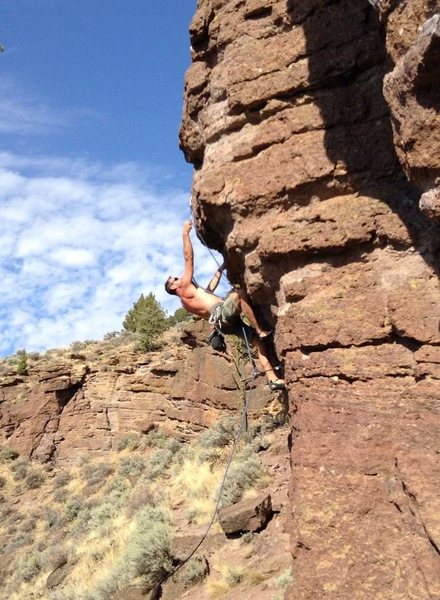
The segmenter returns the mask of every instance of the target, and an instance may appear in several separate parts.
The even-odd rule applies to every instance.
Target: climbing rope
[[[249,360],[252,367],[252,374],[250,378],[240,378],[244,384],[245,398],[240,425],[238,430],[234,438],[232,446],[219,489],[214,509],[208,525],[200,540],[186,557],[154,587],[152,595],[154,598],[159,597],[158,594],[162,585],[173,576],[192,558],[202,545],[207,537],[212,527],[217,516],[222,495],[229,470],[236,452],[237,446],[243,433],[247,428],[249,408],[255,379],[262,371],[258,370],[255,363],[244,324],[242,324],[243,335]],[[190,218],[194,226],[197,237],[208,250],[219,268],[221,265],[196,227],[191,202],[190,204]],[[248,381],[250,383],[247,387]]]
[[[194,555],[201,546],[207,537],[217,516],[222,495],[231,463],[236,452],[237,446],[243,432],[247,427],[249,407],[255,379],[261,372],[256,367],[252,354],[246,330],[244,325],[242,325],[243,335],[250,363],[252,366],[252,374],[251,378],[240,378],[245,384],[245,399],[240,426],[237,433],[234,438],[230,454],[228,459],[223,477],[220,485],[214,510],[209,523],[204,533],[199,541],[186,558],[182,560],[179,564],[157,584],[153,590],[153,595],[158,592],[160,588],[166,581],[177,573]],[[250,386],[246,390],[246,382],[250,381]]]

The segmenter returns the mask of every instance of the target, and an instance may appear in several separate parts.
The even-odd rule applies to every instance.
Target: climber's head
[[[165,283],[165,289],[168,294],[174,295],[178,295],[177,290],[180,286],[180,278],[171,276],[169,276]]]

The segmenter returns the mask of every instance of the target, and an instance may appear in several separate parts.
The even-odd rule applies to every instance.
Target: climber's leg
[[[268,380],[269,386],[272,389],[285,389],[285,383],[283,379],[278,378],[267,356],[266,350],[263,343],[258,335],[254,335],[250,341],[256,347],[258,355],[258,359],[266,376]]]
[[[239,307],[241,312],[245,315],[248,320],[250,325],[256,332],[260,339],[268,336],[271,332],[263,330],[259,324],[257,320],[253,309],[250,303],[250,299],[244,290],[239,290],[231,293],[229,297],[233,298]]]

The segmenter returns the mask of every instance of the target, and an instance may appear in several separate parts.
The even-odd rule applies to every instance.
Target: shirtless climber
[[[232,290],[225,298],[213,294],[219,283],[224,269],[223,265],[217,270],[206,289],[197,286],[194,281],[194,255],[192,243],[189,235],[192,227],[191,221],[186,221],[183,226],[183,250],[185,265],[185,270],[181,277],[169,277],[165,284],[165,288],[168,293],[179,297],[183,307],[189,312],[204,319],[208,319],[212,323],[220,324],[219,328],[225,333],[242,334],[241,323],[241,315],[245,317],[254,331],[250,340],[257,350],[259,360],[267,377],[269,386],[271,390],[285,389],[284,380],[277,378],[273,368],[270,363],[262,340],[271,333],[260,328],[247,296],[243,291]]]

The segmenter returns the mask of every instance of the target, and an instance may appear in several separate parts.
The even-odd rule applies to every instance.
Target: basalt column
[[[397,3],[354,0],[200,0],[190,28],[193,61],[186,78],[181,144],[187,159],[194,164],[193,205],[197,225],[206,241],[225,255],[230,277],[246,287],[265,322],[275,327],[275,346],[285,365],[292,433],[290,501],[295,524],[292,533],[293,580],[286,599],[385,600],[440,598],[440,418],[440,340],[439,229],[419,208],[420,181],[436,186],[435,156],[430,152],[428,169],[406,168],[399,142],[397,107],[392,117],[383,92],[385,79],[399,62],[390,52],[390,39],[413,35],[413,24],[405,30],[405,8],[414,3],[400,2],[398,15],[390,16]],[[385,80],[388,100],[395,92],[390,78]],[[386,31],[390,22],[395,28],[392,38]],[[414,42],[409,36],[403,57]],[[422,14],[431,19],[432,7]]]

